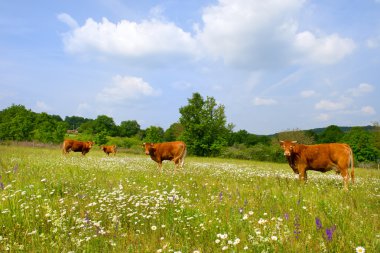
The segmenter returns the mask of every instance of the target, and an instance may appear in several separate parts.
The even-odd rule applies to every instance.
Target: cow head
[[[154,153],[155,149],[154,148],[154,143],[143,143],[142,147],[145,149],[145,154],[147,155],[151,155],[149,154]]]
[[[93,148],[91,147],[95,144],[94,143],[93,141],[87,141],[87,144],[88,148]]]
[[[287,140],[283,141],[280,141],[280,145],[281,147],[284,151],[284,155],[288,157],[292,154],[296,146],[297,142],[298,141],[292,141]]]

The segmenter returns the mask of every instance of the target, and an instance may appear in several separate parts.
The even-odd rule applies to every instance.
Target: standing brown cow
[[[291,141],[288,140],[279,142],[282,148],[290,166],[295,173],[299,174],[300,181],[307,181],[307,170],[311,170],[323,172],[329,171],[333,169],[343,177],[344,189],[348,190],[349,173],[348,170],[351,165],[351,179],[354,184],[354,166],[352,150],[349,145],[341,143],[336,143],[309,145],[297,144],[297,141]]]
[[[166,160],[173,161],[175,164],[174,173],[177,167],[183,168],[184,162],[187,152],[186,144],[181,141],[173,141],[175,142],[153,143],[144,143],[143,146],[146,155],[150,155],[151,159],[157,162],[160,172],[162,172],[162,161]]]
[[[114,155],[115,157],[117,150],[117,149],[116,145],[112,145],[106,146],[107,145],[102,145],[101,148],[105,153],[109,156],[110,153]]]
[[[63,154],[67,154],[71,151],[76,152],[81,152],[83,156],[90,151],[90,150],[94,144],[94,142],[90,141],[86,141],[68,140],[64,140],[62,149],[63,153]]]

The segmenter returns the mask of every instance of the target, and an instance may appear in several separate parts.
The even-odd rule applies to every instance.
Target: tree
[[[120,136],[125,137],[131,137],[139,133],[140,129],[140,126],[136,120],[129,120],[127,121],[122,121],[119,127],[119,132]]]
[[[322,132],[318,139],[319,139],[319,143],[335,143],[340,141],[344,134],[343,132],[338,126],[334,125],[330,125]]]
[[[151,126],[145,130],[145,135],[146,133],[144,140],[146,142],[152,142],[154,143],[161,142],[163,141],[164,131],[161,127],[153,126]]]
[[[194,93],[191,99],[188,99],[189,104],[179,109],[181,115],[180,122],[184,128],[182,138],[186,143],[191,153],[200,156],[218,155],[227,144],[227,137],[229,133],[228,125],[226,127],[226,118],[223,105],[218,105],[213,97],[207,97],[206,101],[199,93]]]
[[[277,136],[277,141],[275,138],[275,145],[279,145],[278,142],[280,140],[291,140],[296,141],[301,144],[305,144],[307,145],[314,144],[314,140],[313,136],[308,133],[308,132],[297,129],[293,129],[295,130],[290,130],[278,133]]]
[[[33,132],[33,139],[45,143],[59,143],[63,141],[68,126],[67,122],[65,122],[59,117],[53,115],[49,115],[46,113],[40,113],[36,114],[35,121],[35,126]]]
[[[181,123],[176,122],[178,123],[174,123],[165,131],[164,136],[164,141],[174,141],[179,140],[184,130],[184,128]]]
[[[355,160],[359,162],[373,161],[377,160],[380,154],[379,149],[376,148],[375,143],[374,135],[364,129],[360,127],[353,127],[344,137],[342,140],[346,143],[350,145],[352,149],[355,156]]]
[[[85,118],[78,116],[66,116],[64,121],[67,122],[69,129],[70,129],[74,130],[79,128],[83,123],[90,121],[90,119]]]
[[[91,127],[92,125],[92,134],[97,134],[103,132],[107,135],[112,136],[116,136],[117,132],[117,127],[112,118],[105,115],[100,115],[92,122]]]
[[[24,106],[20,105],[13,105],[5,109],[0,112],[0,139],[3,140],[28,141],[32,140],[32,132],[34,128],[34,121],[37,114],[31,111],[32,110],[27,110]]]

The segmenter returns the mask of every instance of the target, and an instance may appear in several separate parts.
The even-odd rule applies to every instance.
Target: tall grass
[[[287,165],[248,161],[204,158],[187,158],[184,169],[173,175],[173,163],[165,163],[163,173],[159,173],[156,165],[149,157],[122,153],[110,158],[94,148],[85,158],[76,152],[64,157],[58,149],[27,147],[0,146],[0,251],[53,252],[257,252],[353,252],[361,245],[368,252],[380,252],[379,212],[380,208],[380,171],[356,168],[356,182],[347,193],[343,190],[341,177],[332,173],[309,173],[309,182],[303,186],[299,184],[297,178]]]

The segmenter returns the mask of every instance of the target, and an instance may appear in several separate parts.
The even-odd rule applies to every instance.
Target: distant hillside
[[[376,127],[369,125],[365,126],[355,126],[351,127],[343,126],[338,126],[343,132],[347,132],[351,130],[352,128],[357,127],[361,127],[368,131],[372,130]],[[319,135],[320,134],[325,131],[327,127],[323,127],[325,128],[318,128],[302,130],[303,131],[311,131]],[[267,135],[267,136],[272,137],[279,133],[274,133],[276,134]]]
[[[327,127],[323,128],[318,128],[310,129],[310,131],[312,131],[316,133],[316,134],[320,134],[325,131]],[[351,129],[355,127],[339,126],[338,126],[343,132],[347,132],[351,130]],[[363,129],[370,131],[368,130],[373,130],[374,128],[374,126],[369,125],[367,126],[360,126],[358,127],[365,128]]]

